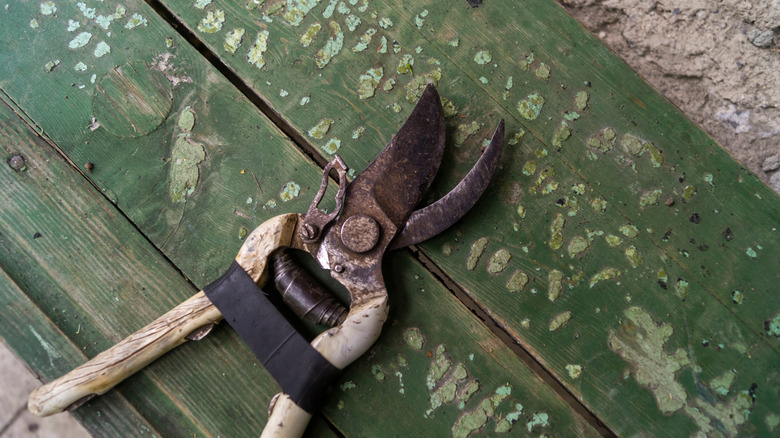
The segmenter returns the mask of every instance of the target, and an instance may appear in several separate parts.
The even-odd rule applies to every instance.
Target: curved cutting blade
[[[429,83],[408,119],[385,148],[376,158],[347,188],[345,207],[359,209],[368,204],[359,198],[366,196],[373,198],[382,210],[398,229],[402,228],[412,212],[430,186],[439,167],[443,153],[445,141],[445,123],[439,94],[433,85]],[[345,212],[344,217],[348,217],[351,212]]]
[[[488,146],[474,166],[459,184],[446,195],[434,203],[414,212],[407,221],[403,229],[389,245],[389,249],[396,249],[421,242],[438,234],[451,226],[470,210],[486,189],[498,164],[503,145],[504,129],[504,120],[501,119]]]

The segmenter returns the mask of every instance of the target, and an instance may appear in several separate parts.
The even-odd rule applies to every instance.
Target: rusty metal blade
[[[354,206],[361,196],[372,196],[390,220],[400,229],[405,223],[425,192],[430,186],[439,167],[443,153],[445,140],[445,123],[439,95],[435,87],[429,84],[407,120],[385,148],[377,157],[348,187],[345,204]]]
[[[495,130],[489,145],[474,166],[459,184],[446,195],[434,203],[412,213],[403,229],[389,245],[389,249],[396,249],[421,242],[430,238],[449,228],[471,209],[487,187],[497,167],[503,146],[504,130],[504,120],[502,119]]]

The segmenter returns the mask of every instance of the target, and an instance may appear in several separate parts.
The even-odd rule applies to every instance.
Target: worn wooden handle
[[[76,407],[93,396],[103,394],[125,379],[167,352],[187,341],[187,336],[201,328],[217,322],[222,319],[221,313],[201,291],[159,318],[67,374],[33,391],[28,399],[28,409],[34,414],[41,417],[58,413],[72,406]]]

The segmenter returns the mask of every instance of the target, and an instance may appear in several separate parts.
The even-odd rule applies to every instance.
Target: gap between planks
[[[420,250],[416,247],[410,247],[410,252],[450,293],[476,316],[504,344],[517,356],[546,384],[550,387],[577,413],[604,437],[617,437],[586,405],[581,402],[547,369],[521,344],[521,340],[514,337],[498,322],[490,316],[488,312]],[[144,0],[148,5],[215,68],[253,104],[307,156],[323,169],[329,161],[257,93],[245,82],[205,44],[198,39],[197,35],[182,22],[163,4],[157,0]]]

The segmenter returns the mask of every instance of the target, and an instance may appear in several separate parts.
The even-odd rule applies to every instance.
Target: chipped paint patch
[[[522,291],[528,282],[529,278],[527,274],[520,270],[516,270],[506,284],[506,287],[508,291],[513,293]]]
[[[535,72],[535,76],[540,79],[544,80],[548,80],[550,76],[551,70],[549,66],[543,62],[537,67],[537,68]]]
[[[561,149],[563,141],[567,140],[571,135],[571,130],[566,122],[561,122],[558,128],[555,132],[552,139],[552,145],[556,147],[559,151]]]
[[[519,63],[520,68],[524,71],[530,71],[530,67],[533,62],[534,62],[535,58],[535,56],[533,52],[532,52],[526,56]]]
[[[339,53],[343,47],[344,35],[339,24],[334,21],[329,22],[330,37],[322,49],[316,52],[315,57],[314,55],[316,65],[320,68],[324,68],[330,61],[334,57]]]
[[[551,249],[556,250],[561,249],[563,242],[563,229],[565,225],[565,218],[561,213],[557,213],[554,218],[549,228],[551,236],[548,243]]]
[[[426,383],[429,390],[431,390],[436,387],[436,383],[444,376],[451,366],[451,361],[449,357],[446,353],[446,347],[443,345],[439,345],[436,349],[434,355],[434,359],[430,367],[429,373],[426,379]]]
[[[82,62],[78,62],[74,67],[74,70],[81,72],[83,72],[87,70],[88,69],[87,65]]]
[[[471,271],[475,269],[478,262],[481,256],[485,250],[488,244],[489,240],[487,237],[482,237],[472,243],[469,255],[466,264],[467,269]]]
[[[338,138],[333,137],[321,147],[322,150],[331,155],[335,154],[340,148],[341,144],[341,140]]]
[[[578,255],[582,253],[588,249],[590,245],[590,240],[582,236],[578,235],[572,238],[569,243],[567,247],[567,251],[570,257],[573,258]]]
[[[393,26],[394,24],[390,18],[386,17],[382,17],[382,18],[378,20],[378,24],[381,28],[386,29],[387,29]]]
[[[526,133],[525,129],[521,129],[513,135],[513,137],[508,140],[508,144],[513,145],[515,145],[519,143],[521,139]]]
[[[92,34],[88,32],[81,32],[68,43],[68,47],[71,49],[77,49],[83,47],[88,44],[92,36]]]
[[[86,4],[83,2],[77,2],[76,5],[77,7],[81,12],[84,17],[90,19],[95,19],[96,17],[96,9],[94,8],[88,8]]]
[[[425,10],[415,16],[415,24],[418,29],[420,29],[423,27],[425,20],[429,12],[426,8]]]
[[[736,370],[729,370],[720,376],[715,378],[710,381],[710,388],[716,393],[722,396],[727,396],[734,381],[736,377]]]
[[[567,364],[566,367],[565,367],[569,375],[572,379],[576,379],[580,377],[581,377],[582,371],[582,366],[577,364]]]
[[[598,272],[598,273],[591,277],[589,285],[589,288],[593,288],[597,283],[619,277],[621,274],[620,270],[615,268],[609,267]]]
[[[404,332],[403,336],[404,340],[408,346],[414,350],[418,351],[422,350],[426,340],[418,328],[409,328]]]
[[[39,7],[40,13],[43,15],[53,15],[57,10],[56,4],[54,2],[50,1],[46,1],[46,2],[40,4]]]
[[[223,47],[226,52],[231,53],[235,53],[241,44],[245,32],[245,28],[235,28],[226,34],[225,41]]]
[[[542,412],[534,413],[531,419],[527,423],[527,430],[530,434],[536,427],[540,427],[544,428],[549,426],[549,414]]]
[[[383,76],[383,67],[368,69],[366,72],[359,77],[358,92],[359,98],[362,100],[369,99],[375,95],[376,89]]]
[[[100,41],[96,46],[93,52],[93,55],[97,58],[99,58],[109,53],[110,53],[111,49],[109,45],[104,41]]]
[[[315,139],[322,139],[326,135],[334,121],[333,119],[327,118],[319,120],[318,124],[311,128],[308,132],[309,136]]]
[[[663,194],[663,189],[654,189],[644,193],[640,196],[639,203],[640,209],[644,209],[650,205],[658,205]]]
[[[207,6],[212,3],[212,0],[195,0],[194,5],[193,5],[195,8],[203,10]]]
[[[481,128],[481,124],[475,121],[471,121],[473,122],[458,125],[453,139],[456,147],[463,145],[467,139],[477,132]]]
[[[585,110],[587,108],[589,99],[589,95],[587,92],[583,91],[579,91],[576,95],[575,100],[575,104],[577,108],[581,111]]]
[[[396,70],[398,74],[402,74],[413,73],[412,67],[415,61],[411,54],[404,54],[400,59]]]
[[[296,183],[291,181],[286,183],[279,194],[279,198],[284,202],[287,202],[292,200],[298,196],[300,192],[300,186]]]
[[[195,115],[191,109],[187,108],[182,111],[178,119],[177,124],[180,129],[186,133],[188,133],[193,130],[195,123]]]
[[[38,21],[34,18],[30,20],[29,25],[31,28],[35,29],[39,27],[39,25]]]
[[[44,69],[49,72],[50,72],[59,65],[61,61],[58,59],[55,60],[47,62],[44,66]]]
[[[353,131],[351,137],[353,140],[357,140],[358,139],[362,136],[365,131],[365,127],[361,126],[359,126]]]
[[[522,169],[523,174],[527,176],[531,176],[536,173],[537,167],[536,162],[532,160],[528,160],[524,165]]]
[[[632,224],[625,224],[619,228],[619,230],[622,234],[631,239],[635,238],[638,236],[639,232],[638,228],[634,225]]]
[[[172,152],[170,178],[171,176],[170,192],[171,200],[175,203],[184,202],[194,191],[199,179],[199,171],[198,164],[205,160],[205,151],[202,145],[192,143],[188,140],[187,135],[179,135],[176,140]]]
[[[370,28],[366,30],[352,49],[352,53],[357,53],[362,51],[366,49],[371,42],[373,37],[377,32],[375,28]]]
[[[266,30],[262,30],[258,33],[253,45],[247,53],[247,58],[249,63],[254,65],[259,68],[264,67],[265,63],[264,55],[268,47],[269,32]]]
[[[608,245],[614,248],[615,247],[621,244],[623,241],[620,237],[616,236],[613,234],[608,234],[604,239],[606,240]]]
[[[776,338],[780,338],[780,312],[772,318],[764,322],[764,328],[768,335]]]
[[[77,21],[76,21],[69,19],[68,22],[67,30],[68,32],[72,32],[76,30],[80,27],[80,23]]]
[[[225,11],[220,9],[216,9],[205,14],[207,15],[202,19],[198,25],[198,30],[204,33],[216,33],[222,30],[222,25],[225,24]],[[127,22],[128,26],[130,25],[130,22]],[[132,29],[130,26],[128,29]]]
[[[551,270],[548,274],[548,297],[549,301],[554,302],[558,299],[563,291],[563,286],[562,282],[563,278],[563,272],[556,270]]]
[[[564,311],[554,316],[551,320],[547,329],[551,332],[556,331],[561,328],[567,325],[570,320],[572,316],[572,311]]]
[[[406,92],[406,100],[412,103],[416,103],[422,95],[428,83],[438,84],[442,76],[442,72],[440,68],[436,68],[428,73],[421,75],[415,75],[409,83],[405,86]]]
[[[484,65],[491,62],[492,60],[492,56],[490,52],[486,50],[482,50],[478,52],[477,52],[475,56],[474,57],[474,62],[480,65]]]
[[[625,255],[629,262],[632,268],[638,267],[643,261],[643,256],[639,252],[636,247],[632,245],[628,247],[625,251]]]
[[[139,14],[138,13],[134,13],[125,25],[124,27],[129,30],[131,30],[140,26],[148,26],[148,20]],[[222,21],[224,22],[224,13]],[[219,27],[221,30],[221,23]],[[207,33],[213,33],[212,31]]]
[[[465,413],[460,416],[452,428],[452,434],[453,438],[466,438],[476,431],[482,428],[486,425],[488,420],[494,416],[496,408],[511,394],[511,388],[508,384],[498,388],[494,394],[486,398],[473,410]]]
[[[502,419],[498,421],[495,427],[494,432],[499,434],[508,433],[511,431],[513,425],[519,420],[524,408],[522,404],[516,403],[514,411],[507,413]]]
[[[544,103],[544,98],[537,93],[532,93],[518,103],[517,109],[521,116],[528,120],[535,120],[541,113]]]
[[[345,20],[345,24],[347,25],[347,29],[351,32],[354,32],[358,27],[361,23],[361,19],[358,17],[354,15],[348,15]]]
[[[308,47],[319,32],[322,27],[320,23],[312,23],[308,28],[305,33],[301,36],[299,40],[303,47]]]
[[[282,17],[289,24],[293,26],[299,26],[309,12],[320,3],[320,0],[287,0],[285,12]],[[272,13],[269,6],[268,14],[271,15]],[[278,5],[283,6],[281,2]]]
[[[676,373],[691,362],[683,349],[678,349],[673,355],[666,352],[664,346],[675,331],[670,324],[656,322],[644,309],[637,307],[630,307],[623,312],[625,317],[619,329],[610,329],[608,335],[608,345],[611,350],[633,366],[633,376],[640,385],[650,390],[655,398],[659,409],[664,413],[672,413],[682,408],[686,404],[687,394],[683,386],[675,380]]]
[[[493,274],[498,274],[502,272],[507,266],[512,257],[511,253],[505,249],[501,249],[494,253],[491,257],[489,261],[487,269],[488,273]]]

